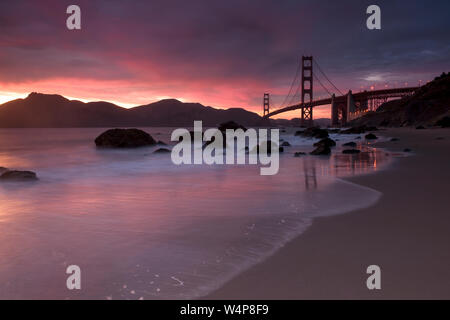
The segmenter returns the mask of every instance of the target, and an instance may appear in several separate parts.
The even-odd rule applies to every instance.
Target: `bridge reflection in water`
[[[297,158],[299,172],[304,174],[305,190],[317,190],[320,185],[320,177],[327,177],[331,176],[340,177],[348,177],[354,175],[365,174],[374,172],[380,169],[380,166],[386,165],[392,157],[392,155],[383,150],[375,148],[369,148],[364,146],[360,147],[361,153],[352,155],[353,154],[343,154],[340,150],[327,157],[305,156],[302,158]]]

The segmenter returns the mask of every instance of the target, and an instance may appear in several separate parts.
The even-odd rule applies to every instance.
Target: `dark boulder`
[[[403,151],[403,152],[407,152],[407,153],[411,152],[411,149],[407,148],[406,147]]]
[[[437,121],[435,125],[437,126],[441,126],[443,128],[449,128],[450,126],[450,116],[447,116],[443,118],[438,121]]]
[[[314,150],[311,152],[309,153],[312,155],[330,155],[331,151],[330,147],[324,145],[320,145],[322,146],[319,146]]]
[[[295,152],[294,157],[298,157],[306,155],[306,153],[304,152]]]
[[[291,145],[289,142],[285,141],[280,145],[283,147],[290,147]]]
[[[355,149],[346,149],[345,151],[344,149],[342,153],[345,154],[358,154],[362,151]]]
[[[29,171],[8,170],[3,172],[0,176],[0,181],[33,181],[38,180],[36,173]]]
[[[248,129],[245,127],[233,121],[229,121],[227,122],[221,123],[218,128],[220,131],[224,132],[228,129],[237,130],[237,129],[241,129],[245,131]]]
[[[343,146],[348,147],[353,147],[353,148],[357,146],[358,145],[354,142],[349,142],[344,144],[343,145]]]
[[[319,127],[311,127],[302,131],[298,131],[294,134],[297,136],[300,136],[313,138],[322,139],[327,138],[329,135],[327,130],[318,128]]]
[[[170,153],[171,151],[171,150],[164,148],[160,148],[156,150],[152,153]]]
[[[284,152],[284,148],[280,146],[279,149],[279,153],[283,153]]]
[[[367,140],[373,140],[378,139],[378,137],[372,133],[370,133],[366,135],[365,138]]]
[[[399,141],[399,139],[397,138],[391,138],[390,141],[393,142]]]
[[[336,142],[333,140],[329,138],[325,138],[315,143],[314,144],[315,147],[322,146],[322,145],[325,146],[332,147],[336,146]]]
[[[365,133],[369,131],[377,131],[378,129],[377,127],[371,126],[362,125],[362,126],[351,127],[351,128],[344,130],[339,133],[344,134],[361,134]]]
[[[416,127],[417,130],[421,130],[425,129],[425,127],[421,125]]]
[[[156,142],[151,135],[141,130],[137,129],[111,129],[106,131],[99,136],[95,139],[95,143],[97,147],[113,148],[133,148],[147,146],[151,146],[156,144]]]

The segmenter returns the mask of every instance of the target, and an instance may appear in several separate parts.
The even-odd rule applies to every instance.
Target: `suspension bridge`
[[[336,87],[312,56],[303,56],[301,62],[298,67],[288,93],[280,107],[272,111],[271,110],[269,93],[264,93],[263,104],[263,117],[268,118],[286,112],[296,110],[301,110],[301,126],[309,127],[313,125],[313,109],[318,106],[327,105],[331,105],[331,120],[332,126],[345,126],[348,121],[359,117],[370,111],[374,111],[382,104],[386,102],[390,99],[401,98],[412,94],[420,87],[402,87],[377,90],[363,91],[358,93],[354,93],[350,90],[345,94]],[[313,98],[313,80],[316,80],[319,85],[327,92],[328,97],[315,100]],[[313,72],[317,68],[324,82]],[[330,84],[331,91],[323,83]]]

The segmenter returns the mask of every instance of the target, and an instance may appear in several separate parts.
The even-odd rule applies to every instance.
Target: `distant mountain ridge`
[[[223,122],[233,120],[247,126],[255,126],[270,125],[270,121],[264,119],[257,114],[240,108],[217,109],[196,103],[184,103],[174,99],[163,100],[153,103],[128,109],[103,101],[86,103],[76,100],[69,100],[62,96],[53,94],[43,94],[33,92],[24,99],[17,99],[0,105],[0,128],[51,127],[126,127],[134,126],[138,127],[151,126],[192,126],[194,120],[202,120],[204,126],[215,126]]]

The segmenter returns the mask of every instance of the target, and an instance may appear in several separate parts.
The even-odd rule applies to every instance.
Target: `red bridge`
[[[301,89],[301,102],[282,107],[274,111],[270,112],[270,97],[268,93],[264,93],[264,100],[263,104],[264,114],[264,118],[268,118],[278,114],[294,110],[301,110],[301,126],[313,126],[313,108],[322,105],[331,105],[331,118],[333,126],[345,125],[348,120],[356,118],[364,114],[369,111],[374,111],[382,104],[393,98],[401,98],[405,96],[411,95],[420,87],[407,87],[388,89],[365,91],[353,94],[351,90],[346,94],[343,94],[328,78],[318,65],[319,70],[323,75],[337,91],[341,93],[338,97],[331,93],[313,73],[313,57],[303,57],[302,58],[302,64],[301,73],[302,71],[301,84],[297,88],[297,93],[291,97],[291,101]],[[313,78],[315,78],[319,83],[328,93],[330,97],[325,99],[313,100]],[[298,76],[298,70],[285,101],[286,102],[293,91],[294,84]]]

